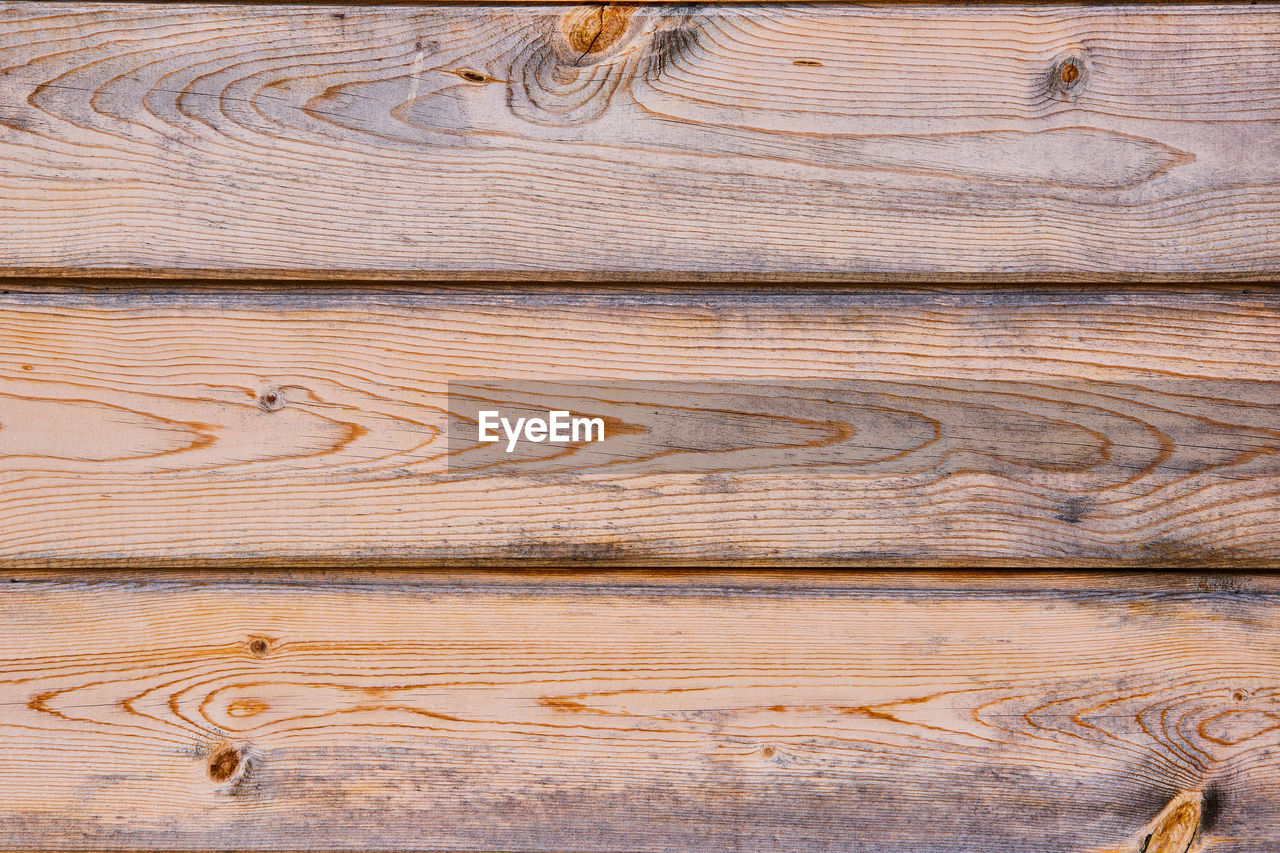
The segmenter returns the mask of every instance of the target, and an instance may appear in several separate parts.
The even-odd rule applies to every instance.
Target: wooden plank
[[[859,288],[784,291],[733,286],[687,289],[437,287],[129,289],[109,282],[100,289],[16,287],[0,294],[0,560],[9,565],[255,565],[501,563],[754,563],[1272,566],[1280,561],[1280,288],[943,289]],[[611,424],[605,440],[507,460],[477,440],[474,397],[506,382],[517,406],[555,408],[567,386]]]
[[[0,844],[8,848],[847,851],[945,850],[960,853],[1116,853],[1210,851],[1265,853],[1280,846],[1280,765],[1275,745],[1278,597],[1271,583],[1199,577],[1200,591],[1162,589],[1138,576],[1132,590],[1061,575],[972,588],[962,578],[923,587],[845,577],[796,585],[768,577],[728,586],[699,574],[602,579],[587,575],[509,577],[499,582],[458,575],[366,580],[92,577],[11,576],[0,597]]]
[[[948,280],[1268,278],[1280,268],[1280,63],[1280,8],[1273,4],[881,4],[790,6],[288,6],[23,2],[0,6],[0,269],[7,273],[462,278]]]

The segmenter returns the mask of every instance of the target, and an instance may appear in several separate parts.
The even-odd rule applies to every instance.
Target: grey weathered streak
[[[1280,288],[1246,287],[843,288],[414,286],[133,288],[110,281],[93,290],[16,284],[0,296],[0,565],[288,565],[573,563],[672,564],[770,563],[1275,566],[1280,558]],[[482,389],[504,381],[526,389],[514,401],[535,411],[563,407],[555,382],[590,391],[579,413],[609,416],[617,426],[601,444],[559,447],[552,459],[493,458],[466,429]],[[448,439],[450,421],[463,424],[461,450]]]
[[[47,573],[5,574],[0,593],[0,841],[5,848],[552,850],[1113,853],[1270,852],[1280,848],[1280,757],[1275,740],[1280,678],[1280,601],[1272,578],[1239,576],[1132,577],[652,574],[138,575]]]
[[[0,270],[11,273],[255,276],[737,279],[1127,279],[1264,278],[1280,269],[1280,7],[1270,4],[1065,5],[1019,4],[635,7],[106,4],[0,3]]]

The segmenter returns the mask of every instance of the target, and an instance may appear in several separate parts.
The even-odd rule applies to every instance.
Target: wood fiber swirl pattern
[[[427,562],[743,562],[1273,565],[1280,557],[1280,292],[1274,288],[915,290],[875,288],[786,291],[733,287],[671,290],[438,288],[136,290],[108,284],[101,290],[15,289],[0,297],[0,559],[13,564]],[[451,446],[447,431],[480,389],[500,379],[532,383],[517,401],[542,411],[557,407],[553,381],[590,387],[591,405],[618,426],[603,443],[558,449],[553,458],[494,462],[471,446]],[[680,387],[678,400],[648,389]]]
[[[1135,579],[1098,589],[1076,578],[1013,579],[1018,591],[975,580],[902,586],[890,579],[747,578],[722,584],[693,573],[663,580],[639,573],[598,581],[587,575],[338,580],[76,578],[11,576],[0,596],[0,845],[66,848],[765,851],[1020,853],[1268,853],[1280,847],[1280,766],[1275,737],[1280,713],[1280,641],[1276,594],[1230,579],[1199,578],[1197,592]]]
[[[288,6],[13,2],[0,4],[0,270],[13,272],[237,275],[785,279],[1118,279],[1267,278],[1280,266],[1280,63],[1280,8],[1269,4],[665,6]]]

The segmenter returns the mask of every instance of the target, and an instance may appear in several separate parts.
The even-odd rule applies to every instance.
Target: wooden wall
[[[1280,5],[1272,3],[767,3],[663,4],[0,2],[0,849],[878,852],[883,853],[1274,853],[1280,845],[1280,580],[1280,465]],[[457,433],[494,394],[523,407],[575,399],[610,423],[609,439],[555,454],[496,460]]]

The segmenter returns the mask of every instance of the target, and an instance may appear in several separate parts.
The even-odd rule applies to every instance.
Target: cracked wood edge
[[[309,6],[29,3],[0,6],[0,218],[10,225],[0,249],[0,270],[8,274],[287,277],[786,280],[1266,279],[1278,268],[1280,80],[1274,57],[1280,8],[1250,4],[662,6]]]
[[[1019,575],[1017,590],[897,585],[835,575],[827,586],[721,584],[714,573],[652,576],[543,575],[527,586],[431,573],[365,583],[333,580],[302,586],[267,573],[236,577],[47,574],[0,585],[0,844],[8,848],[181,849],[824,850],[1061,853],[1265,853],[1280,844],[1280,773],[1274,735],[1280,699],[1280,660],[1273,579],[1243,576],[1231,587],[1205,577],[1193,588],[1098,589],[1065,575]]]
[[[489,287],[219,290],[42,290],[30,287],[0,295],[0,562],[16,566],[396,567],[449,564],[695,564],[1272,566],[1280,559],[1275,403],[1264,405],[1280,373],[1280,289],[958,289],[550,289],[533,292]],[[763,468],[723,457],[710,445],[657,468],[642,457],[611,467],[588,455],[570,455],[567,469],[446,470],[441,452],[450,381],[474,377],[606,382],[654,379],[753,383],[770,376],[770,395],[747,430],[767,456],[792,431],[769,407],[814,405],[786,387],[824,380],[883,382],[917,396],[899,420],[856,440],[852,446],[890,448],[908,439],[912,406],[941,426],[940,439],[906,446],[891,471],[818,455],[788,457]],[[995,421],[962,382],[1031,383],[1039,390]],[[1063,408],[1042,399],[1064,388],[1089,405]],[[960,387],[959,404],[929,402],[938,391]]]

